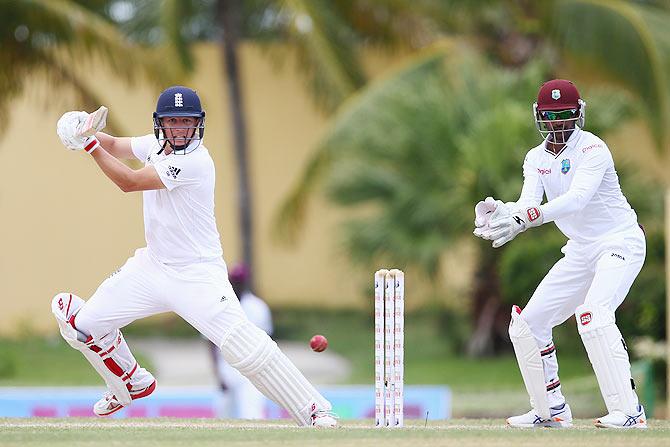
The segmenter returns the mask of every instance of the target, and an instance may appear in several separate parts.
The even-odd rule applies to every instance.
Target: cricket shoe
[[[550,419],[544,419],[537,415],[534,409],[522,415],[510,417],[506,421],[508,426],[519,428],[542,428],[546,427],[555,428],[566,428],[572,426],[572,415],[571,410],[568,404],[564,402],[564,404],[556,406],[550,408]]]
[[[102,417],[108,416],[125,407],[119,402],[111,391],[107,391],[99,401],[94,404],[93,410],[96,415]],[[154,380],[149,386],[141,388],[131,388],[129,391],[132,400],[142,398],[148,396],[153,393],[156,387],[156,381]]]
[[[618,409],[600,418],[595,421],[595,426],[601,428],[628,429],[647,429],[647,420],[644,409],[642,405],[638,405],[636,414],[628,415]]]
[[[335,428],[337,425],[337,420],[338,416],[334,413],[330,411],[322,410],[317,410],[312,413],[311,418],[311,426],[319,428]]]

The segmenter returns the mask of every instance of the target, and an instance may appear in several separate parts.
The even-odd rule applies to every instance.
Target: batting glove
[[[67,148],[74,151],[83,150],[90,154],[101,145],[95,136],[83,136],[79,135],[79,131],[83,123],[85,123],[89,115],[88,113],[79,111],[71,111],[62,115],[57,124],[57,133],[63,145]]]
[[[494,212],[489,222],[489,226],[491,230],[489,234],[489,239],[493,240],[492,247],[497,248],[512,240],[520,233],[532,227],[536,227],[542,225],[544,217],[540,207],[530,207],[517,210],[508,215],[498,215]]]

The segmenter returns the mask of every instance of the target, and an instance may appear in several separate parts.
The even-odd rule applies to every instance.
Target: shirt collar
[[[576,142],[581,136],[583,130],[579,126],[575,126],[575,130],[573,131],[563,147],[558,153],[553,153],[548,149],[546,144],[548,140],[549,136],[543,141],[542,146],[545,152],[551,155],[555,158],[562,154],[569,148],[574,146]]]

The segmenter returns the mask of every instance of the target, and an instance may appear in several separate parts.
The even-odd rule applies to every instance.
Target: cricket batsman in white
[[[636,393],[625,342],[616,324],[615,311],[620,306],[643,265],[646,253],[645,235],[633,210],[621,190],[611,154],[606,144],[594,134],[583,130],[586,106],[573,82],[556,79],[542,84],[533,111],[536,125],[543,139],[542,143],[528,152],[523,165],[524,182],[519,199],[514,204],[488,198],[475,206],[475,235],[491,241],[494,249],[500,247],[527,229],[553,221],[569,241],[562,249],[564,257],[557,262],[540,283],[524,309],[513,305],[509,333],[532,407],[528,413],[506,419],[509,425],[515,427],[568,427],[572,425],[572,413],[561,391],[555,347],[552,338],[552,329],[574,314],[580,335],[595,373],[608,413],[594,422],[598,428],[647,428],[645,413]]]
[[[104,174],[124,192],[142,191],[146,246],[137,250],[121,269],[106,279],[87,302],[72,293],[60,293],[52,299],[52,308],[62,335],[71,346],[81,352],[106,382],[109,391],[93,406],[94,414],[107,416],[131,404],[133,400],[149,396],[156,389],[156,381],[150,372],[139,366],[122,335],[120,329],[137,319],[169,311],[175,312],[220,348],[224,359],[243,374],[265,395],[287,410],[300,426],[336,427],[336,417],[331,411],[331,404],[313,387],[266,333],[251,323],[245,315],[229,281],[214,213],[215,168],[212,158],[203,143],[206,116],[196,91],[182,86],[172,86],[161,93],[153,116],[154,133],[138,137],[116,137],[100,132],[105,124],[107,111],[104,107],[91,114],[76,111],[65,113],[58,122],[57,132],[67,149],[89,153]],[[146,165],[134,171],[119,160],[136,158]]]

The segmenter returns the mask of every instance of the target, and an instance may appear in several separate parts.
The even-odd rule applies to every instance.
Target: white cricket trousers
[[[554,388],[549,394],[550,405],[560,404],[564,399],[560,392],[560,382],[558,378],[558,364],[552,339],[552,328],[561,324],[573,315],[577,307],[583,304],[598,304],[614,312],[624,300],[632,284],[642,268],[646,254],[646,243],[643,231],[637,226],[620,233],[605,236],[599,241],[588,244],[580,244],[571,240],[561,249],[565,256],[555,264],[540,283],[521,314],[529,326],[540,348],[548,390]]]
[[[150,252],[147,248],[140,248],[120,269],[105,280],[76,316],[75,322],[77,329],[99,339],[113,331],[121,328],[138,319],[165,312],[175,312],[215,344],[220,347],[232,327],[247,319],[228,280],[226,265],[222,259],[180,266],[162,264]]]

